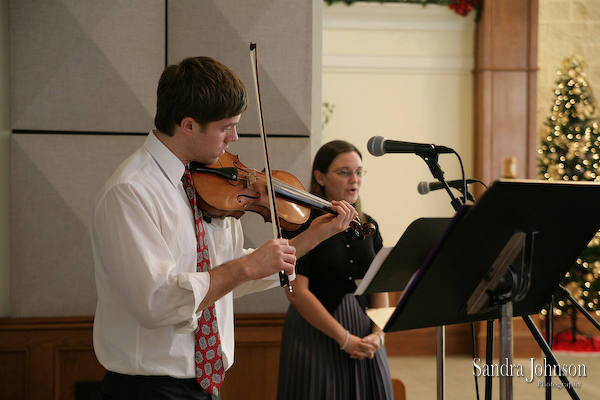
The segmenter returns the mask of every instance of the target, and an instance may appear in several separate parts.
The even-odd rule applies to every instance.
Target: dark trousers
[[[101,388],[101,400],[219,400],[221,397],[213,397],[201,388],[195,379],[178,379],[167,376],[134,376],[118,374],[108,371],[105,376]]]

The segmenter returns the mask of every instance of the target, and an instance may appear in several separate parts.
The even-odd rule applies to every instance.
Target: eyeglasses
[[[367,171],[361,169],[355,171],[351,171],[347,169],[342,169],[338,170],[330,171],[327,172],[332,172],[338,175],[342,178],[344,179],[348,179],[353,175],[355,175],[357,179],[358,178],[362,178],[366,175]]]

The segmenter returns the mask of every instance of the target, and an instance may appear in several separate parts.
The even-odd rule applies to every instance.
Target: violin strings
[[[325,207],[330,207],[331,203],[324,200],[323,199],[308,192],[304,191],[276,178],[272,178],[275,185],[282,189],[284,189],[291,193],[295,194],[301,198],[306,198],[304,199],[310,200],[321,205]]]
[[[331,203],[311,193],[305,191],[274,177],[272,177],[273,184],[278,187],[296,195],[298,197],[303,198],[307,200],[311,200],[316,203],[324,207],[330,207],[333,205]],[[257,181],[261,183],[266,185],[266,179],[262,178],[255,174]],[[238,168],[243,171],[248,175],[250,175],[249,171]],[[253,171],[256,173],[256,170]]]
[[[298,197],[312,200],[323,207],[331,208],[332,204],[329,202],[311,193],[295,187],[279,179],[272,177],[272,181],[274,185],[293,193],[295,193]],[[256,173],[257,171],[253,168],[255,179],[265,185],[266,185],[266,179],[259,177]],[[354,219],[359,225],[363,224],[358,216]],[[246,175],[252,175],[249,171],[242,169],[238,167],[238,169],[246,173]]]
[[[330,208],[332,205],[331,203],[309,192],[304,191],[276,178],[272,178],[274,185],[278,183],[282,186],[285,186],[290,192],[294,192],[299,195],[304,197],[309,198],[314,201],[321,204],[321,206]],[[354,220],[361,224],[360,218],[357,216]],[[256,179],[260,180],[261,178]]]

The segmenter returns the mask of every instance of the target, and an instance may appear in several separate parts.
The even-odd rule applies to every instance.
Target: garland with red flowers
[[[435,4],[448,6],[458,14],[464,16],[468,15],[471,11],[475,11],[477,19],[480,11],[482,0],[359,0],[365,2],[392,3],[406,3],[421,4],[424,6],[428,4]],[[325,0],[323,1],[329,5],[336,3],[343,3],[350,5],[356,2],[358,0]]]

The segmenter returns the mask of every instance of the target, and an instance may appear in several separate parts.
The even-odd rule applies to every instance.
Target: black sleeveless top
[[[375,225],[376,229],[374,234],[365,238],[357,238],[353,229],[342,232],[324,241],[302,257],[297,260],[296,273],[305,276],[309,279],[309,289],[319,300],[331,314],[335,311],[345,294],[354,292],[357,287],[355,280],[363,278],[377,252],[382,248],[382,239],[376,222],[370,216],[366,215],[367,221]],[[295,235],[307,228],[313,218],[313,216],[300,230],[292,233]],[[361,296],[361,303],[366,306],[366,296]]]

